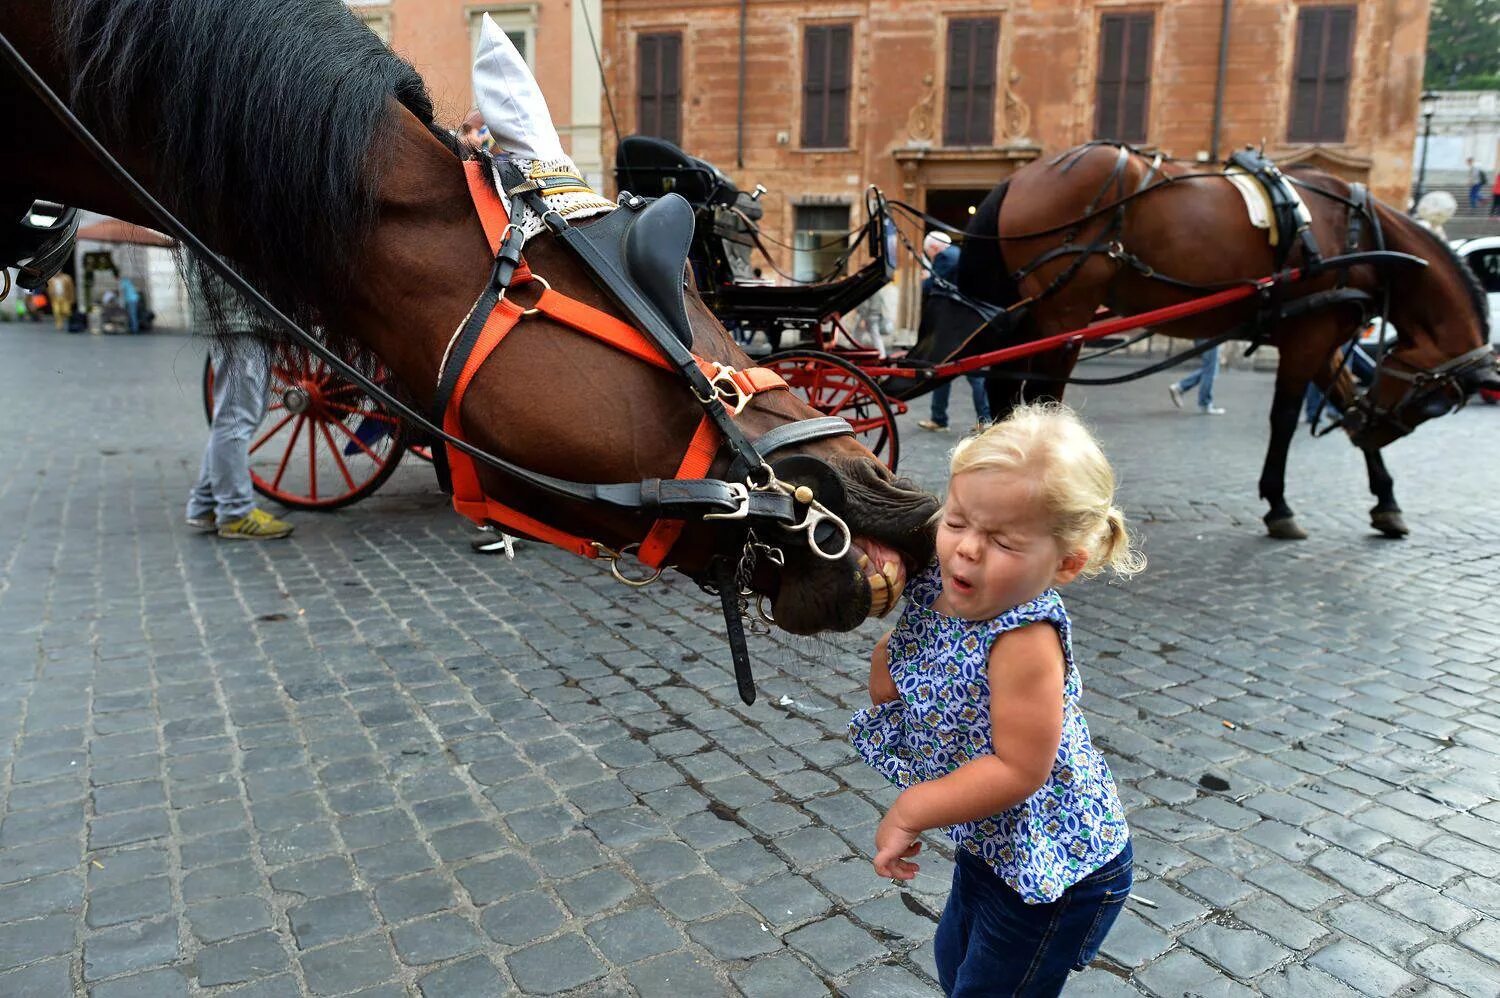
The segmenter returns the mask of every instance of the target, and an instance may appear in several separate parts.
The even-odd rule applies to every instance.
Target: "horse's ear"
[[[474,63],[473,85],[480,110],[498,149],[519,159],[545,161],[561,159],[565,155],[544,98],[529,67],[510,39],[487,13],[482,18],[481,39]]]

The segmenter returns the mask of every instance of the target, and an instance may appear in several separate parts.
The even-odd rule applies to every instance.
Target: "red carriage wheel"
[[[899,460],[899,443],[894,410],[881,388],[858,367],[833,354],[811,350],[792,350],[773,354],[760,363],[779,374],[796,394],[821,414],[841,416],[852,425],[859,441],[895,471]]]
[[[318,358],[299,352],[275,359],[271,369],[266,414],[250,445],[251,476],[256,491],[289,507],[308,510],[334,510],[368,497],[391,476],[406,448],[406,430],[401,420]],[[206,415],[212,420],[214,370],[211,357],[204,363],[203,398]]]

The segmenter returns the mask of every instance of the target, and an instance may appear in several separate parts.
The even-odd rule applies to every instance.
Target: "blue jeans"
[[[1133,849],[1128,842],[1120,854],[1051,903],[1028,904],[983,861],[959,847],[951,894],[936,931],[934,946],[940,985],[948,998],[1050,998],[1061,993],[1071,971],[1084,969],[1096,956],[1103,941],[1125,904],[1133,883]]]
[[[200,467],[200,475],[189,496],[185,513],[190,519],[214,513],[221,524],[246,516],[255,505],[248,446],[265,413],[270,367],[267,349],[260,341],[243,335],[210,340],[209,352],[214,364],[214,401],[212,426]]]
[[[991,417],[984,373],[971,373],[966,376],[970,384],[977,423],[988,423]],[[952,380],[940,384],[932,393],[931,420],[941,426],[947,426],[949,421],[948,410]]]
[[[1197,395],[1197,404],[1200,409],[1208,409],[1213,403],[1213,388],[1219,366],[1219,346],[1204,352],[1198,370],[1176,382],[1177,389],[1184,393],[1196,386],[1198,390]]]

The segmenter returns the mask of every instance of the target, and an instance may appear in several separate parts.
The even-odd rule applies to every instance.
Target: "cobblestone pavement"
[[[89,338],[0,325],[0,996],[358,995],[934,995],[931,935],[952,868],[936,847],[909,892],[875,877],[867,860],[876,819],[893,795],[848,749],[843,726],[861,699],[874,627],[823,641],[753,638],[763,696],[750,710],[737,702],[713,604],[680,580],[636,593],[614,585],[598,567],[528,544],[515,563],[475,555],[420,464],[403,469],[376,498],[334,516],[299,515],[292,542],[227,545],[184,529],[180,508],[204,438],[196,395],[201,349],[184,337]],[[1500,995],[1500,683],[1496,676],[1500,410],[1476,406],[1424,428],[1389,452],[1413,537],[1389,543],[1368,532],[1362,462],[1341,440],[1297,440],[1288,493],[1313,538],[1294,545],[1263,538],[1255,494],[1270,378],[1236,370],[1220,380],[1225,417],[1184,416],[1169,407],[1162,378],[1078,397],[1122,469],[1124,505],[1143,535],[1152,567],[1134,582],[1070,587],[1090,720],[1130,806],[1141,883],[1097,963],[1069,989],[1075,995]],[[907,470],[936,487],[949,438],[919,432],[906,416]]]

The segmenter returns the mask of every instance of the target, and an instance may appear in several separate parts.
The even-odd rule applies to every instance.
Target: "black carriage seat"
[[[668,193],[676,193],[687,199],[695,208],[718,206],[730,207],[743,200],[740,192],[729,178],[708,162],[690,155],[671,142],[653,136],[634,135],[623,138],[617,146],[615,170],[617,189],[654,199]]]
[[[695,220],[693,208],[680,196],[668,195],[635,208],[628,202],[597,220],[577,227],[576,232],[596,250],[595,260],[585,260],[607,290],[626,307],[633,291],[661,316],[684,346],[691,347],[694,339],[685,306],[685,273]]]

